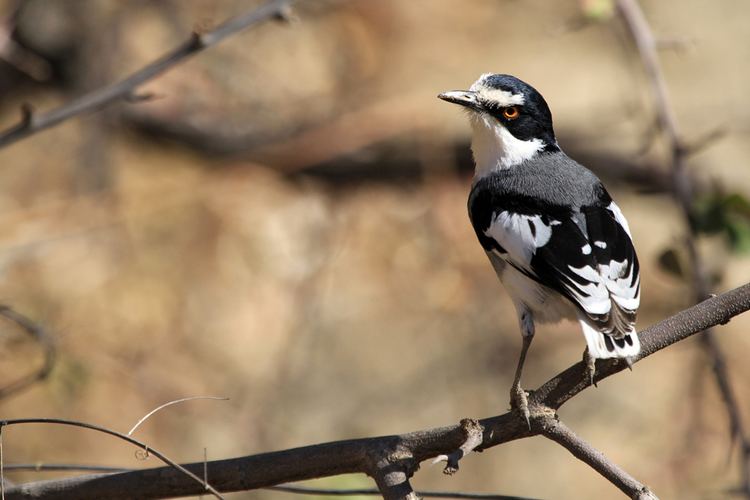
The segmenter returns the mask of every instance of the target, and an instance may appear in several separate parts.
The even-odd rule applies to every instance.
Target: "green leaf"
[[[750,201],[744,195],[737,193],[726,194],[717,190],[695,201],[693,208],[693,227],[696,232],[709,235],[722,233],[726,236],[730,250],[739,253],[750,253]]]
[[[737,218],[733,217],[727,227],[730,243],[730,247],[734,252],[739,253],[746,254],[750,253],[750,221],[742,218]]]

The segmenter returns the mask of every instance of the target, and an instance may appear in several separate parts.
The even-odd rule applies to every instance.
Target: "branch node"
[[[484,433],[484,428],[476,419],[461,419],[460,425],[464,435],[464,439],[463,443],[458,449],[447,455],[440,455],[433,460],[433,464],[445,461],[446,463],[443,473],[447,475],[454,475],[459,469],[459,461],[482,444]]]
[[[715,128],[709,131],[700,137],[683,146],[683,153],[686,155],[693,155],[698,153],[710,146],[715,142],[727,135],[728,131],[727,126],[723,125]]]
[[[409,481],[416,468],[412,460],[406,460],[397,456],[386,456],[377,461],[374,472],[370,474],[375,480],[379,490],[385,500],[418,500],[418,496],[414,491]]]
[[[285,4],[279,7],[279,8],[273,16],[274,20],[284,23],[291,23],[298,20],[298,18],[294,14],[293,8],[289,4]]]
[[[648,487],[644,486],[642,489],[632,496],[633,500],[658,500],[658,497],[654,493],[650,491]]]
[[[188,47],[192,50],[199,50],[204,48],[208,45],[205,38],[205,33],[201,32],[197,27],[191,34],[190,39],[188,43]]]

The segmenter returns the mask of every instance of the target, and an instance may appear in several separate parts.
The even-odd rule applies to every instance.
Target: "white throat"
[[[537,138],[525,141],[516,138],[504,127],[492,117],[482,113],[472,112],[470,117],[473,133],[471,147],[475,163],[475,178],[479,178],[487,175],[494,171],[510,168],[523,162],[533,157],[545,147],[542,140]]]

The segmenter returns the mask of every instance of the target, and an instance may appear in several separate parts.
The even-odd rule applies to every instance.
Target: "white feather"
[[[615,219],[624,229],[628,236],[632,238],[628,223],[622,212],[613,200],[606,208],[614,215]]]
[[[625,336],[630,338],[632,345],[627,343],[622,347],[617,346],[613,340],[613,351],[609,351],[606,347],[604,334],[600,332],[594,327],[589,322],[586,318],[579,318],[579,322],[586,340],[589,352],[594,358],[602,359],[611,358],[621,358],[635,356],[640,352],[640,341],[634,329]]]
[[[485,85],[485,80],[490,77],[495,76],[491,73],[484,73],[470,86],[470,91],[477,93],[481,100],[486,101],[493,102],[500,106],[504,107],[516,105],[522,105],[526,102],[523,94],[519,94]]]
[[[485,232],[485,235],[494,239],[507,251],[511,260],[516,264],[526,269],[530,269],[530,262],[537,249],[547,244],[552,234],[551,227],[543,222],[540,216],[521,215],[505,211],[502,211],[495,215],[489,227]],[[535,232],[531,230],[530,224],[534,224]]]
[[[475,162],[475,178],[480,178],[494,171],[505,169],[519,164],[533,157],[544,147],[542,140],[537,138],[525,141],[516,138],[493,117],[485,113],[470,112],[470,121],[473,128],[473,132],[471,148]]]
[[[611,296],[614,301],[623,308],[629,310],[636,310],[639,306],[639,298],[640,300],[639,287],[640,277],[636,278],[635,282],[631,287],[631,283],[633,276],[634,266],[631,265],[627,275],[621,276],[627,263],[623,262],[612,261],[609,265],[599,265],[600,272],[604,280],[605,285]]]

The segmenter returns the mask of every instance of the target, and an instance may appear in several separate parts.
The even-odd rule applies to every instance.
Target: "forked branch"
[[[636,45],[640,57],[652,88],[653,99],[659,125],[668,140],[670,151],[670,166],[672,182],[672,189],[675,199],[681,210],[686,226],[685,246],[689,257],[692,277],[692,287],[696,302],[709,296],[711,287],[705,265],[696,244],[695,205],[695,191],[692,178],[686,167],[688,155],[696,150],[696,145],[687,145],[681,136],[676,115],[671,104],[667,85],[658,58],[658,43],[637,0],[617,0],[617,8]],[[735,392],[731,383],[725,355],[713,332],[709,327],[700,338],[702,346],[712,361],[713,372],[721,395],[728,413],[732,438],[740,442],[740,456],[742,468],[742,482],[740,489],[745,498],[750,498],[750,437],[744,424]],[[700,148],[718,136],[715,132],[709,134],[701,141]]]
[[[139,87],[199,52],[220,42],[226,38],[245,29],[270,19],[287,19],[289,7],[293,0],[271,0],[257,9],[227,20],[215,29],[201,33],[195,32],[179,46],[122,80],[84,95],[62,106],[44,113],[36,113],[29,104],[22,107],[22,116],[18,123],[0,133],[0,148],[8,145],[41,131],[54,126],[72,117],[97,110],[118,100],[144,100],[136,92]]]
[[[212,485],[219,491],[228,492],[262,488],[285,483],[349,473],[364,473],[374,477],[390,470],[395,472],[380,489],[406,484],[387,493],[394,498],[407,498],[412,492],[407,479],[423,461],[442,455],[449,455],[466,443],[467,436],[465,428],[461,424],[403,434],[333,442],[238,458],[184,465],[186,469],[201,477],[205,466]],[[58,480],[43,481],[10,487],[6,491],[6,500],[30,498],[41,499],[104,498],[121,499],[137,496],[141,498],[161,498],[202,494],[202,486],[171,467],[163,467],[122,473],[90,475]],[[482,442],[476,449],[486,449],[509,441],[545,433],[543,426],[559,407],[591,384],[584,373],[583,362],[579,362],[556,376],[532,393],[529,399],[532,410],[532,430],[516,414],[508,413],[478,421],[483,431]],[[658,323],[639,333],[642,349],[637,361],[707,328],[726,323],[736,316],[750,309],[750,283],[723,294],[711,298]],[[626,363],[612,360],[598,363],[596,381],[602,380],[626,368]],[[612,483],[638,489],[638,485],[619,473]],[[566,428],[559,427],[550,437],[561,435]]]

